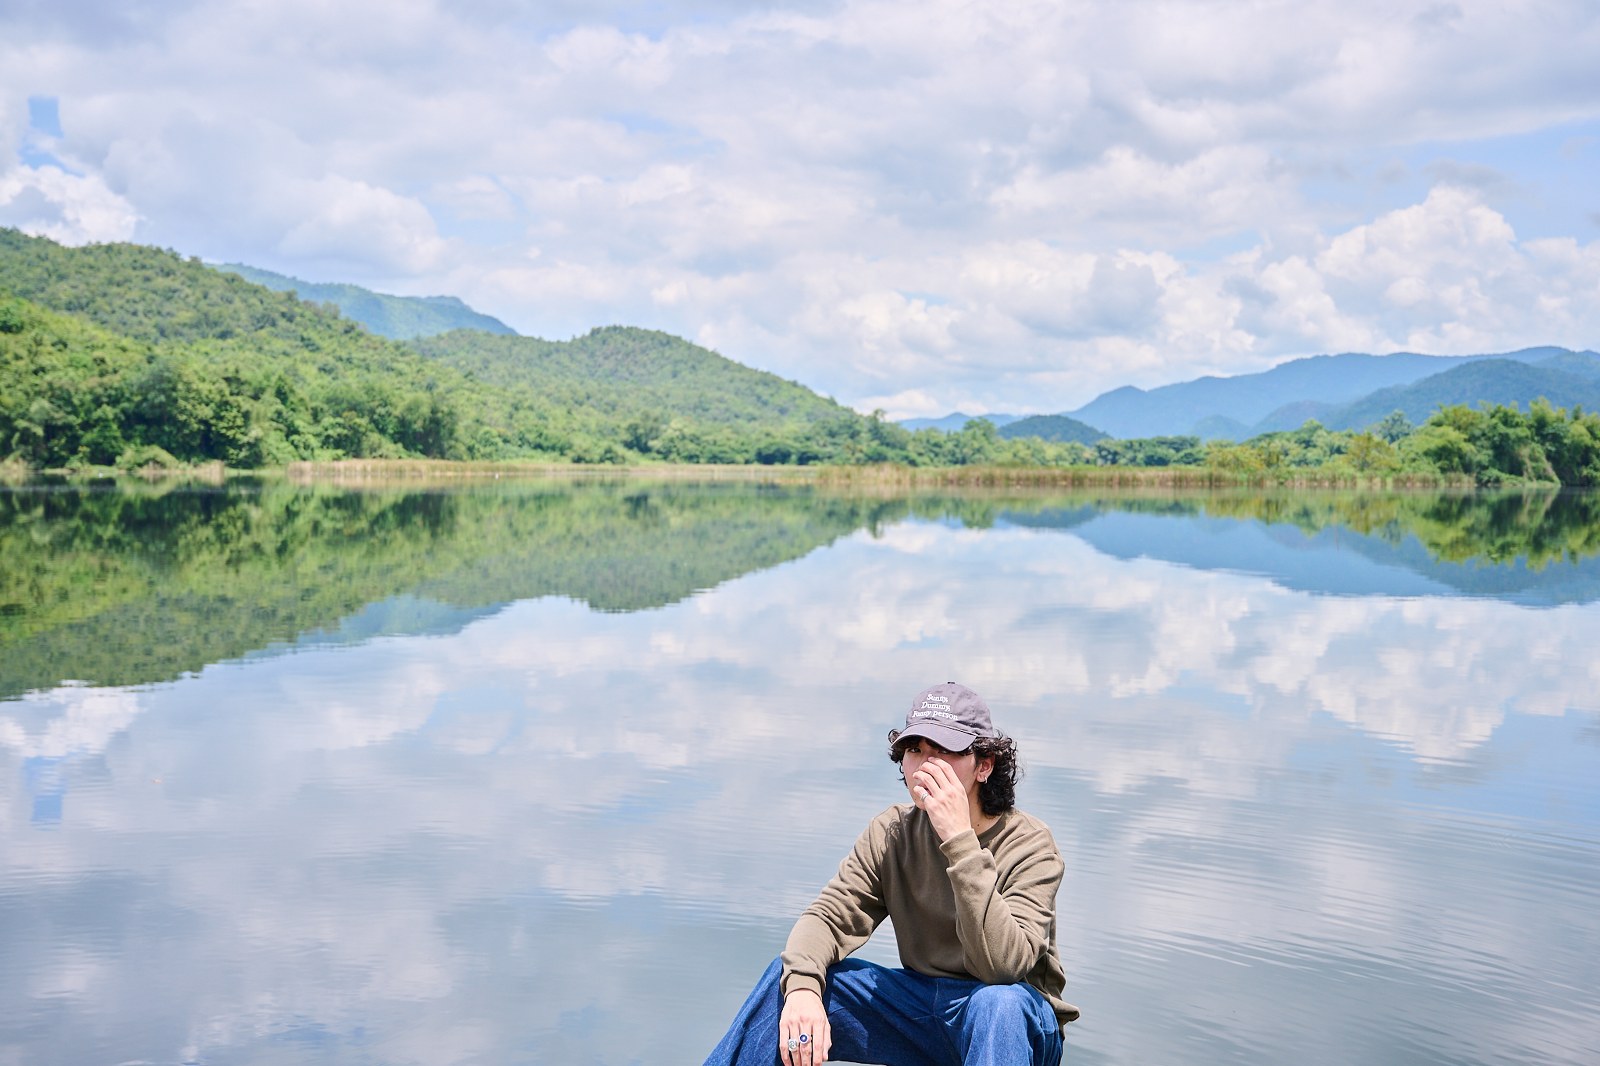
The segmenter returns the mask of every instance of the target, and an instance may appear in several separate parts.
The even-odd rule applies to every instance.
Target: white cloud
[[[418,201],[362,182],[333,176],[306,186],[301,193],[299,219],[279,241],[278,252],[301,261],[367,264],[405,274],[419,274],[439,264],[444,249],[428,209]]]
[[[102,752],[141,712],[140,696],[134,691],[112,688],[95,688],[69,681],[49,691],[27,694],[22,701],[28,715],[0,719],[0,748],[8,748],[24,758],[59,759],[79,754]],[[36,728],[27,728],[24,724],[30,717],[40,721]]]
[[[1568,143],[1594,134],[1600,97],[1587,56],[1600,50],[1600,24],[1584,0],[1549,0],[1535,17],[1490,0],[1271,4],[964,3],[857,0],[755,9],[714,0],[660,6],[449,4],[263,5],[241,1],[134,11],[102,5],[26,5],[0,17],[0,166],[11,219],[72,241],[133,237],[188,253],[410,292],[454,292],[526,331],[559,337],[615,321],[667,328],[866,408],[903,392],[918,396],[894,415],[964,406],[1000,410],[1066,410],[1106,388],[1257,369],[1287,357],[1334,349],[1492,350],[1536,343],[1594,343],[1593,205],[1571,200],[1581,153],[1524,159],[1487,139],[1568,130]],[[60,99],[62,157],[80,177],[23,164],[26,98],[40,92]]]
[[[1097,159],[1049,173],[1027,166],[1013,180],[990,196],[1002,219],[1015,224],[1038,226],[1052,233],[1067,233],[1085,227],[1122,241],[1160,241],[1159,247],[1180,246],[1222,234],[1249,230],[1278,215],[1295,198],[1288,175],[1275,167],[1268,151],[1257,147],[1215,147],[1172,163],[1154,158],[1126,145],[1112,145]]]
[[[950,413],[946,406],[947,399],[938,398],[924,390],[912,389],[889,395],[862,397],[856,404],[865,411],[880,410],[894,413],[894,417],[904,418],[923,417],[937,417]],[[957,409],[969,414],[982,414],[987,412],[969,409],[957,402]]]
[[[133,205],[110,189],[100,175],[73,175],[57,166],[47,165],[39,167],[17,166],[0,173],[0,225],[12,226],[33,235],[44,236],[68,245],[129,240],[133,236],[139,217]]]
[[[453,210],[462,217],[478,220],[506,221],[516,217],[516,206],[506,190],[492,178],[479,174],[472,174],[458,179],[442,183],[434,189],[431,199]]]

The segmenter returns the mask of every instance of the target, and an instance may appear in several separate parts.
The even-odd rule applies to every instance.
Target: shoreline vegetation
[[[140,467],[88,466],[36,469],[12,460],[0,461],[0,484],[18,486],[45,479],[74,483],[101,482],[191,483],[219,486],[231,480],[250,479],[306,484],[397,486],[509,479],[588,480],[628,480],[760,483],[868,490],[992,488],[1010,489],[1093,488],[1192,491],[1248,489],[1495,492],[1508,489],[1557,490],[1568,486],[1546,481],[1503,481],[1484,484],[1470,474],[1421,472],[1355,473],[1344,469],[1303,468],[1250,472],[1199,465],[1150,467],[1099,465],[1053,466],[987,465],[920,467],[891,463],[852,465],[775,466],[751,464],[646,463],[597,465],[532,461],[470,461],[425,459],[350,459],[293,462],[277,468],[237,469],[217,461]]]
[[[77,479],[128,477],[219,482],[230,476],[283,476],[292,480],[453,479],[469,478],[634,476],[771,481],[814,481],[825,484],[1254,487],[1499,488],[1523,486],[1600,487],[1600,415],[1554,408],[1540,400],[1526,414],[1514,406],[1444,407],[1420,427],[1379,425],[1360,432],[1329,430],[1312,420],[1296,430],[1266,434],[1241,443],[1174,437],[1098,441],[1094,444],[999,438],[990,423],[979,418],[955,434],[923,429],[913,436],[949,438],[933,447],[872,447],[798,458],[691,461],[618,446],[602,458],[554,455],[494,458],[338,454],[281,461],[239,462],[204,454],[184,458],[151,444],[127,447],[114,457],[81,449],[65,456],[18,448],[0,458],[0,484],[20,484],[42,474]],[[874,418],[880,436],[914,435]]]
[[[42,469],[92,479],[119,472],[218,481],[237,471],[279,471],[291,478],[574,476],[600,470],[670,477],[812,480],[825,484],[1262,486],[1600,486],[1600,416],[1535,399],[1521,406],[1444,406],[1416,426],[1399,409],[1362,429],[1331,429],[1316,421],[1236,442],[1189,435],[1087,440],[1004,435],[983,417],[952,431],[904,428],[877,411],[863,415],[807,388],[663,333],[614,325],[562,342],[460,329],[406,343],[371,334],[329,306],[308,303],[162,250],[121,243],[70,248],[0,227],[0,481],[15,483]]]
[[[1013,463],[919,466],[893,462],[846,464],[783,465],[652,462],[589,464],[541,460],[464,460],[425,458],[351,458],[292,462],[279,466],[255,468],[232,467],[216,459],[187,464],[172,460],[140,466],[84,465],[39,468],[13,458],[0,459],[0,485],[22,486],[42,479],[70,483],[106,482],[193,483],[219,486],[239,478],[296,483],[399,485],[513,479],[596,480],[723,481],[866,489],[969,488],[1114,488],[1192,490],[1230,489],[1443,490],[1452,491],[1577,488],[1550,479],[1484,478],[1469,473],[1416,470],[1356,471],[1342,464],[1243,469],[1206,463],[1147,466],[1105,464],[1027,465]]]
[[[1380,475],[1301,470],[1271,474],[1223,470],[1205,466],[1136,467],[1118,466],[1026,467],[1014,466],[981,466],[922,468],[889,465],[825,468],[819,472],[818,482],[827,485],[904,487],[1107,488],[1191,490],[1230,489],[1476,489],[1476,481],[1459,475],[1418,474]]]

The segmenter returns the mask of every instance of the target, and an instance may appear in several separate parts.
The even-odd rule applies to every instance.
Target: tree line
[[[1326,477],[1359,480],[1404,477],[1444,478],[1487,486],[1526,484],[1600,485],[1600,415],[1556,408],[1542,399],[1533,401],[1526,412],[1510,405],[1445,406],[1416,428],[1398,410],[1367,429],[1332,431],[1312,419],[1297,429],[1262,434],[1242,443],[1214,442],[1203,444],[1195,437],[1172,437],[1130,441],[1106,441],[1096,445],[1095,462],[1139,466],[1182,465],[1203,466],[1215,471],[1270,480],[1315,471]]]

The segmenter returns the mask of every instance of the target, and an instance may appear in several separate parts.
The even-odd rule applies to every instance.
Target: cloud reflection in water
[[[1453,598],[1314,595],[1255,576],[1108,555],[1075,535],[903,521],[657,610],[605,615],[560,598],[518,602],[445,635],[393,637],[212,666],[176,683],[118,691],[67,685],[0,706],[5,868],[0,883],[0,1061],[48,1049],[61,1061],[595,1062],[696,1061],[867,817],[902,794],[881,742],[912,691],[954,677],[983,691],[1026,754],[1022,804],[1054,825],[1070,870],[1060,898],[1062,952],[1086,1018],[1068,1034],[1074,1061],[1580,1062],[1595,1040],[1575,990],[1595,987],[1600,929],[1588,876],[1600,854],[1593,721],[1600,708],[1600,610]],[[49,759],[61,817],[38,823],[25,767]]]

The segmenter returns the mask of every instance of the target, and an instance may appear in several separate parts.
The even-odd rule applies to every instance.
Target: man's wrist
[[[785,1001],[791,995],[799,991],[810,991],[820,1000],[822,996],[822,988],[819,982],[811,975],[797,973],[790,975],[784,986],[783,992]]]
[[[953,864],[966,857],[981,850],[975,830],[968,828],[940,842],[940,849],[949,864]]]

